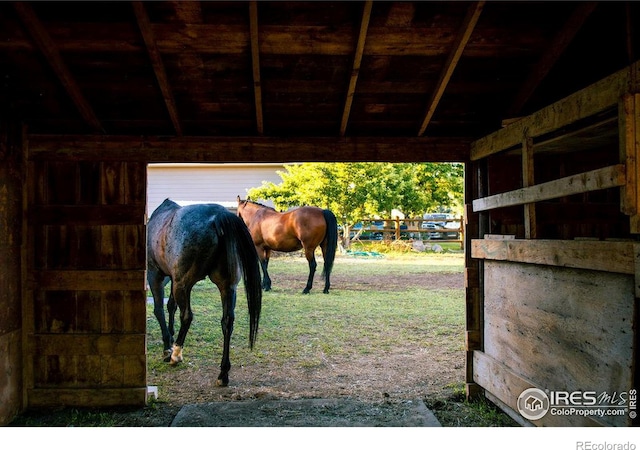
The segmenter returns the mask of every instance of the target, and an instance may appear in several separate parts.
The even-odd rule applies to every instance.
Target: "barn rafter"
[[[582,87],[622,67],[622,61],[599,65],[597,73],[587,67],[587,58],[611,41],[619,41],[629,55],[637,39],[631,31],[617,31],[636,13],[633,6],[586,2],[575,4],[520,4],[505,2],[310,2],[166,2],[101,3],[92,8],[82,2],[70,9],[25,2],[0,5],[6,26],[0,47],[12,72],[6,74],[1,99],[26,121],[30,134],[82,134],[88,126],[92,131],[117,136],[157,136],[386,137],[428,136],[474,139],[496,130],[504,121],[570,94],[567,86],[575,80]],[[37,47],[56,76],[53,81],[34,53]],[[45,99],[17,96],[32,89],[48,93]],[[589,38],[597,28],[601,42]],[[51,89],[51,83],[62,83],[63,90]],[[23,65],[32,75],[20,78]]]
[[[139,27],[160,89],[169,115],[178,136],[182,136],[182,129],[172,90],[167,77],[163,61],[157,46],[155,37],[153,33],[149,19],[145,9],[144,3],[139,1],[134,1],[132,4],[136,18]]]

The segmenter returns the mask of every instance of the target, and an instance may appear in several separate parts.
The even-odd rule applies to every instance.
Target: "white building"
[[[164,163],[162,164],[149,164],[148,169],[147,204],[147,213],[148,217],[167,197],[180,204],[201,203],[217,203],[230,208],[235,208],[237,204],[237,196],[246,198],[248,189],[260,186],[263,181],[270,181],[279,184],[282,180],[276,172],[285,170],[282,164],[202,164]],[[263,203],[273,206],[267,201]]]

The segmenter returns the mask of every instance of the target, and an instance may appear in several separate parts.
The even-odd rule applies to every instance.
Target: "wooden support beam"
[[[257,1],[251,1],[249,5],[250,11],[250,34],[252,61],[252,65],[254,89],[256,120],[257,131],[259,135],[264,135],[264,122],[262,106],[261,78],[260,71],[259,49],[258,28],[258,18]]]
[[[344,136],[346,131],[347,126],[360,69],[368,28],[372,7],[372,0],[368,0],[364,5],[362,17],[358,39],[354,57],[354,61],[344,107],[340,127],[340,136]]]
[[[520,144],[524,131],[528,130],[530,136],[534,138],[610,109],[617,107],[619,99],[627,92],[638,92],[640,81],[637,74],[640,69],[640,61],[587,87],[512,124],[474,142],[471,147],[471,160],[481,159],[515,147]]]
[[[56,45],[37,17],[29,2],[14,2],[14,7],[23,24],[51,67],[60,82],[75,105],[82,117],[89,127],[96,132],[104,133],[105,131],[101,123],[94,112],[91,106],[82,93],[75,79],[62,58]]]
[[[471,245],[471,257],[479,259],[516,262],[601,271],[606,272],[628,274],[634,274],[636,266],[635,248],[633,242],[609,241],[550,240],[490,239],[473,239]]]
[[[429,100],[426,113],[417,136],[422,136],[431,120],[461,56],[475,27],[486,1],[480,1],[471,5],[468,10],[466,16],[444,66],[434,90]]]
[[[640,155],[638,154],[640,151],[640,94],[628,94],[621,98],[618,117],[619,123],[619,137],[620,159],[621,163],[625,164],[626,170],[626,183],[622,190],[621,197],[621,211],[625,214],[630,216],[630,232],[636,234],[640,234]]]
[[[113,136],[99,137],[81,136],[29,135],[29,159],[86,160],[118,161],[159,162],[238,162],[267,163],[328,161],[343,162],[464,162],[468,159],[469,140],[462,138],[347,138],[329,138],[319,137],[286,139],[270,137],[187,137],[178,138]]]
[[[141,32],[148,53],[169,115],[177,135],[182,137],[182,130],[172,90],[169,83],[163,61],[155,39],[148,15],[142,2],[135,0],[132,4],[139,28]]]
[[[533,140],[525,134],[522,146],[522,171],[523,187],[530,187],[535,185],[534,169]],[[535,203],[528,203],[524,205],[524,212],[525,238],[530,239],[535,239],[537,236],[537,232],[536,209]]]
[[[525,82],[516,96],[508,111],[508,117],[517,115],[555,64],[559,59],[587,19],[596,7],[597,2],[584,2],[579,4],[558,34],[555,37],[544,54],[533,69]]]
[[[484,211],[504,207],[521,205],[573,195],[592,191],[624,186],[626,182],[624,165],[620,164],[574,175],[528,187],[474,200],[473,204],[474,212]]]

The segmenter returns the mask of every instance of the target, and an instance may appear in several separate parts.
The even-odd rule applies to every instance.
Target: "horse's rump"
[[[224,336],[223,355],[218,384],[227,385],[230,366],[229,355],[230,339],[233,328],[236,287],[242,277],[247,298],[250,324],[249,339],[252,348],[257,335],[261,306],[262,289],[258,257],[250,235],[243,221],[219,204],[200,204],[181,207],[167,198],[152,214],[147,225],[148,280],[154,297],[154,313],[158,319],[163,335],[163,343],[170,356],[170,363],[176,364],[182,361],[182,347],[192,319],[190,292],[195,283],[207,277],[218,286],[223,305],[223,317],[221,322]],[[162,311],[163,281],[168,275],[172,282],[172,293],[169,304],[169,331]],[[173,342],[173,316],[177,306],[181,311],[180,317],[181,325],[177,339]]]

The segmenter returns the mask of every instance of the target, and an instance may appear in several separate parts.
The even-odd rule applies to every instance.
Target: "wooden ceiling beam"
[[[31,134],[29,138],[29,158],[33,160],[101,160],[134,161],[146,163],[157,162],[282,163],[293,162],[467,162],[469,158],[471,140],[463,138],[429,137],[390,138],[386,137],[331,137],[281,138],[259,136],[247,137],[178,137],[174,138],[119,136],[45,135]]]
[[[60,82],[75,105],[87,125],[96,132],[106,133],[100,121],[97,117],[93,109],[82,93],[75,79],[62,58],[56,45],[37,17],[29,2],[15,2],[14,7],[23,24],[51,67]]]
[[[559,59],[597,5],[597,2],[588,2],[584,3],[580,3],[575,9],[563,27],[556,35],[546,51],[531,71],[529,76],[518,92],[507,113],[507,117],[511,117],[518,114],[533,94],[542,81],[548,74]]]
[[[251,1],[249,5],[250,9],[250,35],[252,62],[253,78],[255,103],[255,107],[257,131],[259,135],[264,135],[264,123],[262,105],[262,97],[261,84],[259,51],[258,28],[258,18],[257,1]]]
[[[471,5],[468,10],[466,16],[443,68],[435,88],[429,100],[426,113],[418,132],[418,136],[422,136],[431,120],[448,84],[460,58],[478,21],[480,15],[485,5],[485,1],[480,1]]]
[[[340,137],[345,135],[354,95],[361,65],[368,28],[372,7],[372,0],[367,0],[364,5],[362,17],[352,70],[344,107],[340,127]]]
[[[136,19],[148,53],[159,86],[172,123],[178,136],[182,136],[182,129],[179,118],[175,101],[166,73],[165,67],[153,33],[148,15],[142,2],[135,0],[132,4]]]

